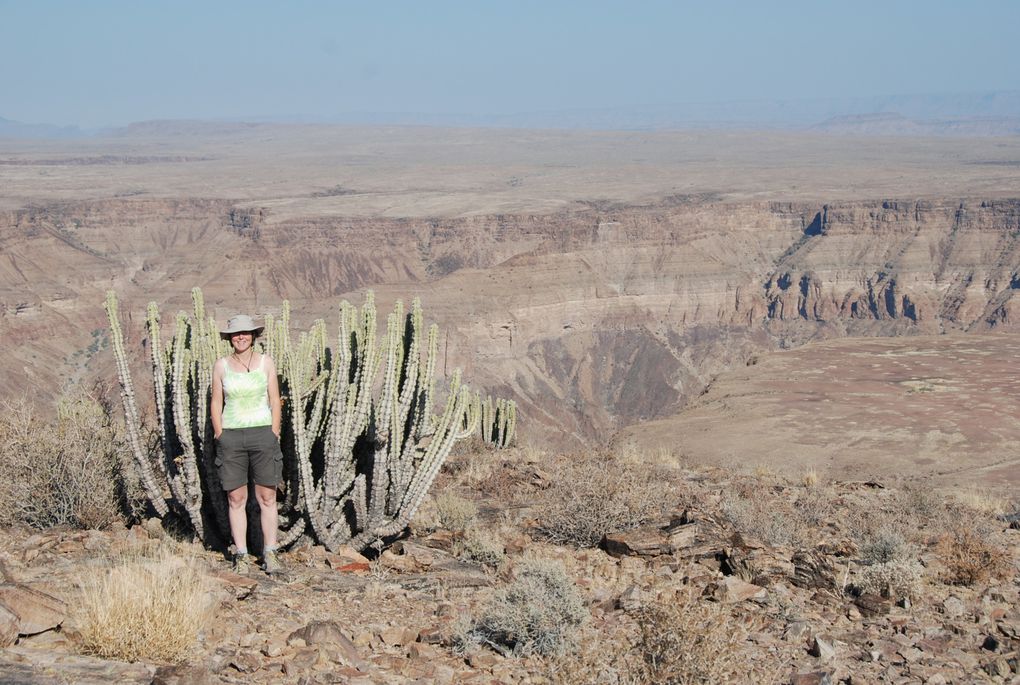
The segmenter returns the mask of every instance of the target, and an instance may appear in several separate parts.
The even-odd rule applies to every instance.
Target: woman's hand
[[[214,433],[214,440],[219,440],[221,436],[223,431],[222,430],[218,431],[220,432]]]
[[[272,427],[271,429],[279,442],[280,438],[281,429],[277,427]]]

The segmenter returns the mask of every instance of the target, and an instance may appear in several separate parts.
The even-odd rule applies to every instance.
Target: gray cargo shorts
[[[230,491],[247,484],[249,480],[249,470],[255,484],[274,488],[281,482],[283,457],[279,442],[271,427],[268,425],[248,428],[224,429],[216,442],[216,455],[215,460],[223,490]]]

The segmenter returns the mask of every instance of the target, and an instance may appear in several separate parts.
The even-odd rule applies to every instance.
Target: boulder
[[[762,587],[746,582],[735,576],[728,576],[721,580],[710,584],[705,589],[704,594],[717,601],[728,604],[752,599],[756,600],[763,599],[767,596],[767,590]]]
[[[363,662],[353,642],[344,634],[336,623],[331,621],[315,621],[291,633],[288,639],[288,643],[300,637],[308,647],[319,647],[331,652],[336,651],[342,656],[344,661],[358,668],[362,668]]]
[[[832,679],[831,674],[825,671],[816,671],[796,674],[791,678],[791,685],[832,685]]]
[[[947,618],[956,618],[962,616],[966,611],[966,605],[962,600],[955,596],[951,596],[942,601],[942,609]]]
[[[812,641],[811,647],[808,653],[823,662],[831,661],[836,656],[836,649],[833,641],[829,638],[821,636],[815,636]]]
[[[212,685],[215,681],[209,669],[204,666],[188,664],[179,664],[175,665],[165,665],[158,667],[152,681],[152,685]]]
[[[327,565],[334,570],[339,570],[351,564],[364,564],[368,569],[369,560],[353,548],[348,545],[343,545],[334,552],[326,552],[325,557]]]
[[[858,608],[862,615],[869,618],[888,614],[892,606],[891,600],[872,593],[865,593],[854,599],[854,603]]]

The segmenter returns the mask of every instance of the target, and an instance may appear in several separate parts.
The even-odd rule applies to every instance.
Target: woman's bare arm
[[[269,402],[272,414],[272,429],[274,433],[278,438],[280,437],[282,420],[282,403],[279,388],[278,380],[274,362],[269,355],[265,355],[265,359],[264,368],[267,375]]]
[[[212,385],[210,411],[210,417],[214,432],[214,438],[218,438],[222,432],[222,414],[224,398],[222,384],[224,360],[219,360],[214,366],[212,381]]]

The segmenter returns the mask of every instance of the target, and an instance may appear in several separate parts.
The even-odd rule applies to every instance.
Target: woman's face
[[[251,347],[254,337],[251,331],[232,333],[230,336],[230,341],[235,353],[241,353],[247,351]]]

